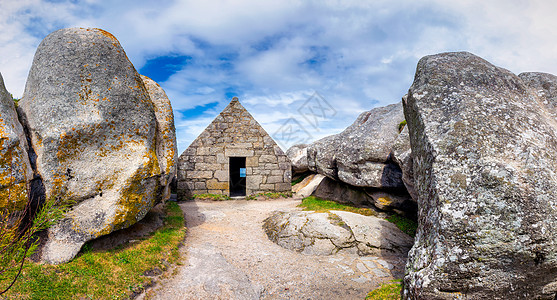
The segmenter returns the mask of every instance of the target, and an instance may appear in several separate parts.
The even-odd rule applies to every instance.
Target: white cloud
[[[21,97],[36,46],[46,34],[59,28],[78,26],[100,27],[113,33],[119,40],[138,70],[150,59],[168,54],[192,57],[184,67],[161,84],[165,89],[176,111],[179,144],[181,152],[230,100],[231,93],[239,95],[241,101],[269,132],[278,129],[286,116],[296,116],[296,109],[316,90],[339,111],[315,136],[337,132],[352,123],[358,114],[375,106],[398,102],[411,84],[418,59],[423,56],[440,52],[466,50],[481,56],[495,64],[516,72],[541,71],[557,74],[555,13],[557,2],[539,0],[529,1],[447,1],[439,0],[417,1],[404,0],[392,1],[303,1],[299,0],[271,1],[247,0],[237,1],[215,0],[211,1],[175,0],[149,1],[127,0],[118,1],[100,0],[73,1],[1,0],[0,5],[0,69],[9,91]],[[187,118],[179,112],[215,102],[220,103],[195,118],[189,114]]]

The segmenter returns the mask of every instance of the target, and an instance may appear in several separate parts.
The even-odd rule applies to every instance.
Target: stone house
[[[232,196],[243,196],[266,192],[278,192],[291,191],[291,163],[283,151],[244,107],[243,107],[235,96],[230,103],[192,143],[181,155],[178,160],[178,170],[177,183],[179,199],[186,199],[195,194],[222,194]]]

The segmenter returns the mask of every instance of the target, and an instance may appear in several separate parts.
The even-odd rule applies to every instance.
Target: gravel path
[[[240,200],[216,202],[196,201],[183,202],[179,205],[185,213],[188,230],[188,234],[183,249],[184,264],[176,269],[174,277],[162,281],[150,290],[145,298],[154,299],[364,299],[367,293],[381,284],[395,278],[401,278],[405,261],[404,257],[362,257],[340,254],[329,256],[307,256],[283,248],[270,241],[262,229],[263,220],[277,209],[297,209],[300,199],[288,199],[268,201],[250,201]]]

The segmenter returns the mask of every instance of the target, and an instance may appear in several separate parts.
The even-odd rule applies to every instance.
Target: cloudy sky
[[[513,72],[539,71],[557,74],[557,22],[554,15],[557,10],[557,1],[480,0],[460,1],[433,0],[427,1],[399,0],[318,1],[208,0],[149,0],[0,0],[0,69],[8,91],[21,98],[36,47],[44,37],[55,30],[67,27],[99,27],[116,35],[138,72],[154,79],[165,89],[172,103],[176,119],[178,145],[180,154],[227,104],[234,95],[284,148],[296,142],[313,140],[344,130],[362,111],[399,101],[412,82],[417,62],[422,56],[449,51],[469,51]]]

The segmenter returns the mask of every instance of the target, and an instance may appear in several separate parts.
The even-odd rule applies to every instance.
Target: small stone
[[[377,268],[377,265],[372,261],[368,260],[364,260],[363,262],[369,269],[373,269]]]
[[[395,267],[393,265],[381,259],[379,259],[375,261],[385,268],[389,270],[391,270]]]
[[[372,270],[374,274],[378,277],[389,277],[390,275],[383,271],[379,269],[374,269]]]
[[[359,283],[365,283],[371,281],[370,279],[362,275],[360,277],[356,278],[352,278],[351,280],[356,282]]]
[[[369,271],[368,268],[362,263],[360,262],[356,264],[357,269],[361,272],[364,273],[368,272]]]

